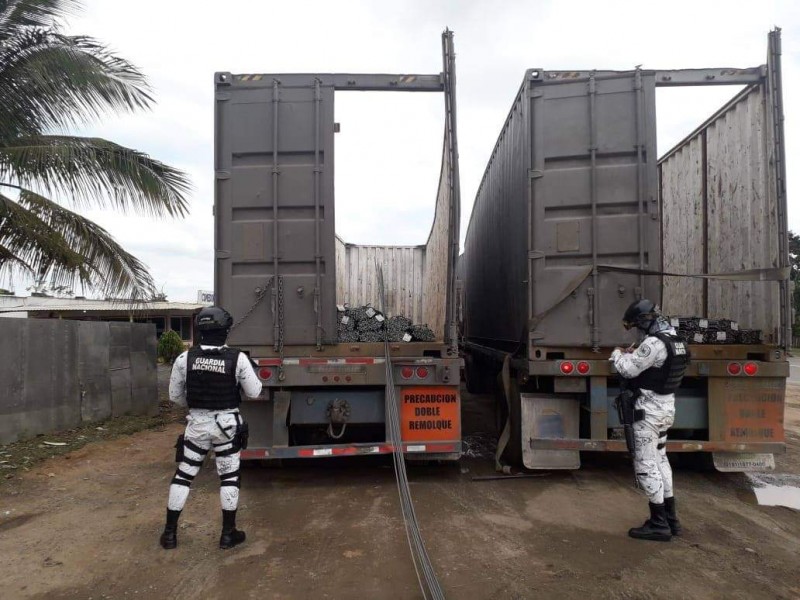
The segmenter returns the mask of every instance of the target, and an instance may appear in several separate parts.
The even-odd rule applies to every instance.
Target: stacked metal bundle
[[[413,341],[427,342],[431,342],[435,341],[435,335],[433,331],[426,325],[412,325],[409,331],[412,337]]]
[[[384,333],[381,331],[365,331],[359,333],[359,337],[358,341],[366,343],[373,342],[384,342]]]
[[[747,329],[740,329],[739,332],[739,344],[757,345],[762,343],[762,334],[761,330]]]
[[[337,305],[338,314],[337,319],[337,331],[338,341],[343,343],[368,342],[383,342],[386,336],[390,342],[409,342],[413,341],[432,342],[436,339],[433,331],[426,325],[414,325],[410,319],[400,315],[387,318],[379,311],[368,305],[355,308],[342,305]]]
[[[351,343],[359,341],[359,335],[356,329],[356,321],[351,310],[340,305],[337,308],[337,333],[339,342]]]
[[[761,332],[756,330],[740,330],[738,322],[728,319],[709,319],[698,317],[672,317],[669,322],[676,330],[680,338],[691,344],[755,344],[759,343]]]
[[[383,314],[370,307],[368,307],[364,318],[358,320],[356,327],[360,335],[369,332],[377,332],[382,330],[385,322],[385,318]]]
[[[338,305],[338,323],[337,327],[338,341],[345,343],[368,342],[380,342],[384,340],[383,328],[386,320],[382,313],[370,306],[353,307]]]
[[[408,330],[412,324],[411,320],[399,315],[388,318],[386,323],[386,327],[388,339],[392,342],[411,341],[412,337]]]

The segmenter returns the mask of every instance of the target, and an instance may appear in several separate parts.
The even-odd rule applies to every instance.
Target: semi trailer
[[[637,340],[621,326],[626,306],[644,297],[661,304],[663,314],[690,319],[698,330],[691,348],[692,362],[676,398],[676,418],[667,447],[669,452],[709,453],[719,470],[753,470],[774,467],[774,454],[784,451],[783,415],[791,316],[779,30],[769,33],[767,64],[750,68],[718,68],[681,70],[569,71],[527,70],[479,185],[458,267],[460,328],[467,389],[476,392],[500,389],[498,411],[507,423],[499,444],[506,461],[532,468],[579,468],[581,451],[625,451],[625,444],[613,403],[621,384],[608,358],[614,346],[626,347]],[[736,85],[742,90],[674,148],[657,159],[656,130],[656,89],[660,87]],[[747,327],[750,334],[708,339],[708,323],[722,320],[730,332]]]
[[[272,459],[382,454],[392,452],[386,415],[387,362],[392,371],[401,420],[403,449],[411,458],[456,460],[461,454],[460,373],[455,317],[455,273],[459,235],[459,185],[455,93],[455,68],[452,31],[442,35],[443,70],[435,74],[215,74],[215,300],[232,314],[235,322],[228,343],[248,353],[265,388],[260,398],[243,402],[241,410],[250,427],[249,447],[241,453],[244,459]],[[432,228],[426,244],[414,247],[366,246],[345,243],[335,231],[336,199],[334,185],[335,136],[340,124],[334,122],[334,104],[338,94],[364,91],[438,93],[444,98],[445,118],[439,186],[431,191]],[[431,341],[340,342],[337,333],[345,307],[363,307],[384,319],[399,314],[426,325],[433,332]],[[385,306],[381,306],[379,280],[385,281]]]

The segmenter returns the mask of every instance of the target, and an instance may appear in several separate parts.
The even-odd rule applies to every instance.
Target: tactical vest
[[[662,367],[651,367],[632,380],[631,384],[634,388],[649,390],[662,395],[674,393],[679,387],[688,365],[690,356],[686,343],[672,335],[661,332],[652,335],[662,341],[666,347],[668,355]]]
[[[238,408],[241,399],[236,374],[238,359],[241,350],[226,347],[205,350],[198,346],[189,349],[187,358],[186,395],[188,407],[193,408],[215,410]]]

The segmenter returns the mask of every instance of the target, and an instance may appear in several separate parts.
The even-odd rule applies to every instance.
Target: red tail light
[[[560,369],[563,374],[567,375],[571,374],[574,370],[574,366],[573,363],[569,362],[564,362],[560,363]]]
[[[429,370],[425,367],[418,367],[416,371],[417,377],[421,379],[425,379],[429,374]]]
[[[268,380],[272,378],[273,374],[272,370],[268,368],[261,368],[259,371],[259,377],[264,380]]]
[[[413,375],[414,373],[412,368],[410,367],[403,367],[401,370],[401,375],[403,379],[410,379]]]
[[[590,364],[587,362],[582,361],[577,364],[577,369],[580,374],[587,374],[590,370]]]
[[[755,363],[749,362],[744,365],[744,372],[749,376],[753,376],[757,374],[758,370],[758,365]]]
[[[734,363],[729,363],[727,367],[727,370],[729,374],[734,376],[738,375],[741,371],[741,366],[739,363],[733,362]]]

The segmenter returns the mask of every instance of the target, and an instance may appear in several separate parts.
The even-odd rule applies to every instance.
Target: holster
[[[248,423],[243,420],[239,417],[236,434],[237,438],[237,441],[236,445],[241,449],[245,449],[248,447],[249,433],[249,427]]]
[[[620,423],[623,424],[627,450],[632,454],[635,452],[635,442],[633,432],[633,426],[634,422],[644,419],[644,411],[635,407],[636,400],[639,394],[639,390],[624,389],[615,399],[615,405],[617,409]]]
[[[184,460],[184,435],[182,432],[177,438],[175,446],[176,451],[175,454],[175,462],[180,463]]]

